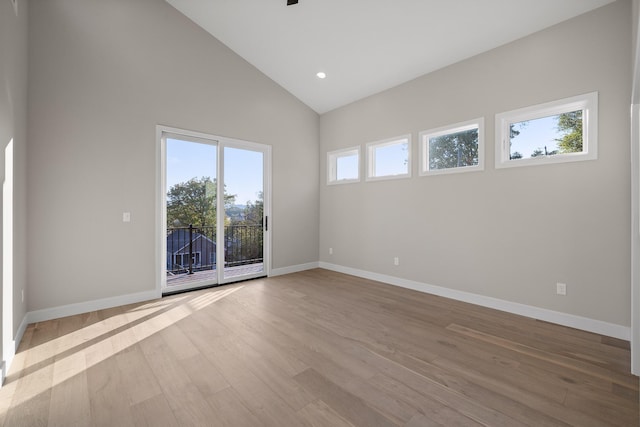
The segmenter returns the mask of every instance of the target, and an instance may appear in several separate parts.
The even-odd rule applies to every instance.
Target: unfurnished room
[[[31,426],[448,426],[640,426],[640,0],[0,0],[0,176],[2,183],[0,330],[0,427]]]

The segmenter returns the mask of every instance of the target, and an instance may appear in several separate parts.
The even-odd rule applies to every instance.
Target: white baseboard
[[[16,336],[13,340],[5,361],[2,362],[1,370],[0,387],[3,385],[7,374],[11,366],[19,345],[22,339],[27,326],[28,325],[27,316],[25,315],[21,323],[16,332]]]
[[[318,262],[311,262],[309,263],[301,264],[287,267],[279,268],[272,268],[271,271],[270,276],[277,276],[281,275],[294,273],[307,270],[308,270],[320,267]]]
[[[319,261],[319,267],[330,270],[406,288],[494,309],[528,317],[607,336],[629,341],[631,337],[631,328],[624,326],[565,313],[508,301],[443,287],[426,284],[414,281],[333,264]]]
[[[112,297],[67,305],[33,311],[27,313],[26,318],[28,324],[38,322],[65,317],[83,313],[125,305],[140,302],[161,298],[161,293],[157,290],[152,290],[138,293]]]
[[[16,333],[16,335],[13,348],[15,348],[14,349],[16,353],[19,346],[24,334],[29,322],[28,321],[28,320],[26,313]]]

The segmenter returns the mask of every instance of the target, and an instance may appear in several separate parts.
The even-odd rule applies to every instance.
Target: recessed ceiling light
[[[318,78],[322,79],[326,78],[326,74],[323,72],[319,72],[316,74]]]

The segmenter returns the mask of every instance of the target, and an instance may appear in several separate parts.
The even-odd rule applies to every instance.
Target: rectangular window
[[[327,155],[327,185],[337,184],[359,182],[360,180],[359,166],[360,150],[360,146],[328,152]]]
[[[420,132],[420,175],[424,175],[476,171],[483,170],[484,166],[484,118],[473,120],[431,130]]]
[[[587,94],[511,111],[496,115],[496,167],[500,168],[597,159],[597,114],[598,92]]]
[[[366,180],[372,180],[403,178],[407,178],[411,176],[411,135],[407,135],[399,137],[367,144],[367,171]]]

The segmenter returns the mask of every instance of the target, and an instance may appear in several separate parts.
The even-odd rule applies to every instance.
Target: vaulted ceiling
[[[166,0],[173,6],[318,113],[323,113],[507,43],[609,3],[614,0],[299,0],[298,4],[287,6],[287,0]],[[317,78],[318,72],[326,72],[326,79]]]

